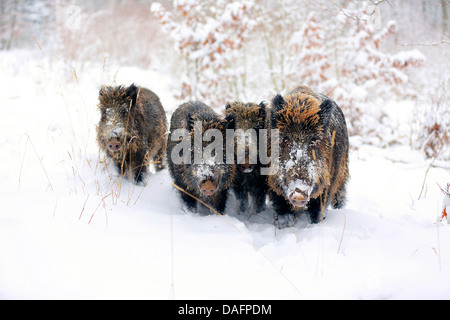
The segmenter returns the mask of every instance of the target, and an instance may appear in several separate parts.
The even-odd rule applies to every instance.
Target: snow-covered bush
[[[378,140],[383,140],[380,126],[389,126],[385,118],[386,114],[383,109],[385,102],[401,98],[417,98],[418,90],[409,81],[407,69],[412,67],[420,68],[425,60],[425,56],[417,50],[408,50],[394,53],[390,53],[384,45],[387,39],[395,34],[397,30],[396,21],[390,21],[379,30],[376,24],[371,22],[370,15],[373,11],[370,6],[371,2],[367,1],[365,7],[361,8],[361,2],[348,1],[344,11],[339,15],[332,26],[333,30],[326,30],[327,34],[333,34],[333,38],[329,39],[321,50],[326,52],[315,56],[323,56],[330,64],[327,68],[327,81],[318,82],[318,90],[333,97],[343,109],[347,118],[350,134],[362,136],[366,142],[373,142],[373,137],[378,134]]]
[[[241,49],[254,25],[252,21],[248,19],[248,15],[252,8],[252,1],[237,1],[233,2],[223,1],[173,0],[173,12],[169,12],[158,2],[152,3],[151,10],[162,23],[163,28],[176,43],[176,49],[184,61],[184,67],[181,83],[181,88],[178,99],[201,99],[214,106],[223,105],[228,99],[234,99],[240,90],[243,81],[244,69],[242,62],[238,62],[242,59]]]
[[[67,2],[59,5],[56,9],[61,18],[58,24],[59,45],[57,50],[65,60],[70,61],[101,61],[112,59],[123,64],[134,65],[142,67],[147,67],[156,59],[160,49],[166,49],[166,42],[161,41],[162,37],[155,37],[159,28],[156,20],[150,12],[147,4],[136,1],[119,2],[113,1],[98,8],[89,6],[81,7],[72,6]],[[72,24],[68,23],[77,18],[80,22]]]
[[[274,93],[288,90],[299,84],[304,84],[335,99],[342,108],[347,118],[350,134],[360,136],[366,142],[384,145],[386,136],[392,136],[393,127],[389,122],[383,109],[385,102],[398,98],[416,98],[419,90],[409,81],[408,69],[422,67],[426,57],[416,49],[389,53],[384,43],[398,31],[395,21],[390,21],[380,28],[370,19],[374,11],[372,1],[346,1],[345,6],[333,15],[323,13],[323,6],[306,3],[300,5],[305,10],[299,10],[298,1],[281,0],[276,3],[256,0],[241,2],[186,0],[173,0],[173,10],[167,9],[159,3],[152,3],[151,10],[158,18],[164,30],[175,42],[177,51],[183,59],[184,65],[181,71],[180,87],[177,97],[182,100],[189,99],[201,99],[216,106],[230,100],[250,97],[256,99],[269,99]]]
[[[289,46],[290,55],[289,60],[290,64],[286,69],[290,71],[287,75],[288,81],[293,84],[299,82],[299,80],[313,88],[325,88],[329,86],[330,76],[330,66],[331,52],[327,48],[325,35],[325,31],[319,22],[315,13],[311,12],[306,19],[300,30],[294,33],[290,39]]]
[[[414,120],[412,123],[412,134],[411,141],[413,147],[422,151],[427,158],[437,158],[445,160],[450,160],[450,116],[449,107],[450,97],[448,93],[449,87],[448,79],[440,82],[436,87],[432,87],[425,91],[425,96],[417,101],[414,111]]]
[[[163,36],[158,35],[159,23],[150,12],[148,4],[134,0],[122,1],[112,1],[104,3],[82,0],[77,1],[63,0],[56,1],[50,0],[35,1],[19,0],[7,0],[0,3],[0,49],[16,48],[31,49],[37,49],[56,60],[72,66],[68,79],[70,79],[74,69],[79,73],[87,64],[104,65],[111,61],[142,67],[148,67],[151,63],[158,64],[160,55],[169,50],[170,45]],[[164,62],[173,62],[165,57]]]
[[[363,142],[384,145],[397,141],[395,129],[384,107],[394,100],[413,99],[425,109],[424,123],[435,112],[434,108],[443,109],[422,98],[429,96],[423,89],[430,86],[421,70],[423,65],[437,64],[428,47],[400,47],[398,38],[404,30],[405,19],[399,12],[407,7],[409,15],[414,5],[401,4],[389,5],[386,1],[354,0],[319,1],[297,0],[268,1],[264,0],[227,1],[199,0],[167,0],[150,3],[134,0],[112,1],[105,4],[95,1],[79,0],[74,4],[68,0],[53,1],[43,0],[35,4],[27,0],[8,1],[0,4],[0,11],[10,13],[0,18],[0,43],[2,48],[19,47],[27,41],[28,46],[42,51],[47,56],[68,66],[66,80],[76,78],[86,64],[101,66],[103,70],[109,66],[109,62],[162,70],[171,76],[174,96],[180,101],[198,99],[220,109],[229,100],[268,101],[278,92],[282,94],[299,84],[306,85],[333,98],[345,112],[350,135]],[[442,140],[445,126],[442,118],[430,124],[418,125]],[[381,6],[390,10],[374,23],[374,15]],[[432,154],[429,143],[417,133],[417,140],[428,146],[426,154]],[[418,14],[420,22],[437,17]],[[428,61],[421,51],[427,51]],[[398,25],[393,19],[401,19]]]

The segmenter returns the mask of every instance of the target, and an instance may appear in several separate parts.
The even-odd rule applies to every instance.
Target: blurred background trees
[[[0,49],[4,51],[25,50],[42,50],[49,57],[65,64],[82,76],[83,69],[88,67],[103,68],[107,65],[131,65],[170,74],[173,80],[171,90],[180,102],[190,99],[201,100],[220,110],[226,101],[238,99],[246,101],[268,101],[277,92],[283,93],[300,83],[304,84],[335,99],[346,115],[354,148],[361,142],[385,145],[396,143],[408,144],[423,151],[426,156],[450,159],[449,140],[450,117],[448,92],[450,68],[449,19],[450,1],[446,0],[345,0],[246,0],[242,1],[208,0],[160,0],[156,1],[120,0],[104,1],[70,0],[3,0],[0,4]],[[398,125],[392,117],[392,101],[412,101],[413,110],[405,110],[413,114],[409,133],[399,132]]]

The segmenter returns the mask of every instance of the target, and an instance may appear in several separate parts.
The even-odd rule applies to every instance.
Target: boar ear
[[[235,114],[231,113],[227,115],[226,115],[225,119],[224,123],[225,122],[224,128],[227,129],[235,129],[236,125],[235,120]]]
[[[272,128],[276,128],[277,126],[277,119],[279,116],[278,112],[283,109],[284,106],[286,102],[285,101],[283,97],[279,94],[277,94],[272,100],[271,117],[270,124]]]
[[[272,100],[272,104],[274,111],[278,111],[282,109],[285,103],[285,101],[283,97],[279,94],[277,94]]]
[[[99,91],[99,96],[103,96],[106,92],[106,86],[104,85],[102,85]]]
[[[327,129],[334,109],[334,103],[333,101],[329,99],[325,99],[321,104],[319,108],[320,108],[319,114],[320,122],[323,128],[324,133]]]
[[[126,90],[126,96],[130,98],[131,102],[130,109],[134,107],[136,104],[137,96],[138,98],[139,89],[133,82]]]
[[[130,97],[131,98],[136,98],[138,93],[138,88],[133,82],[126,90],[126,95]]]
[[[225,129],[234,129],[235,127],[235,123],[236,115],[230,110],[228,110],[232,107],[230,102],[228,102],[225,107]]]
[[[263,101],[258,105],[259,109],[259,117],[264,120],[266,117],[266,105],[264,101]]]
[[[186,116],[186,125],[187,129],[189,132],[193,132],[194,128],[194,124],[195,120],[192,113],[187,113]]]

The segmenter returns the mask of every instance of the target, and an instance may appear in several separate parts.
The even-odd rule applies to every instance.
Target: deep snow
[[[127,180],[120,181],[98,150],[95,139],[95,128],[99,115],[96,107],[98,90],[101,84],[136,84],[148,87],[160,96],[169,117],[180,101],[174,101],[170,93],[170,77],[156,71],[131,68],[86,66],[75,75],[68,76],[67,66],[51,58],[41,60],[39,52],[1,52],[0,101],[0,145],[2,164],[0,171],[0,299],[263,299],[450,299],[450,225],[436,222],[443,196],[437,185],[444,186],[450,181],[449,163],[437,163],[428,171],[422,194],[418,199],[430,160],[425,160],[420,153],[400,144],[385,149],[363,145],[352,151],[350,157],[349,201],[345,209],[328,211],[325,221],[318,225],[310,225],[302,216],[293,228],[278,230],[274,228],[270,208],[259,215],[237,214],[231,199],[227,216],[193,214],[182,210],[167,170],[151,175],[145,187],[135,186]],[[397,107],[392,115],[406,129],[410,116],[408,102],[393,103]]]

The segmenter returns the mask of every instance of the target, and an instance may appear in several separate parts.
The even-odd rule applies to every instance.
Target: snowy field
[[[151,175],[145,187],[135,186],[127,180],[120,180],[98,151],[95,138],[95,127],[98,122],[97,95],[101,84],[138,84],[149,88],[159,95],[169,117],[179,103],[172,98],[170,78],[157,71],[107,66],[84,66],[83,70],[70,70],[56,59],[44,60],[36,58],[40,52],[4,51],[0,60],[0,142],[2,165],[0,171],[0,299],[450,299],[450,224],[435,223],[444,197],[437,185],[443,186],[450,182],[449,163],[436,162],[432,165],[417,151],[398,145],[383,149],[362,144],[350,153],[349,201],[345,209],[328,211],[325,221],[318,225],[310,225],[306,218],[299,218],[294,228],[275,230],[270,209],[257,216],[236,213],[234,200],[230,199],[227,216],[204,216],[183,211],[167,170]],[[391,116],[407,134],[411,102],[398,102]]]

